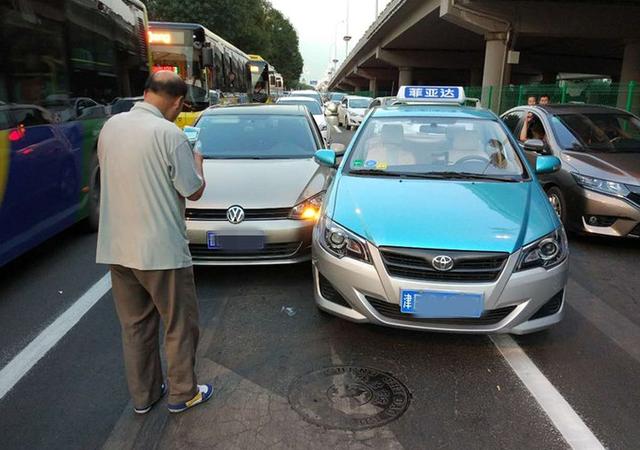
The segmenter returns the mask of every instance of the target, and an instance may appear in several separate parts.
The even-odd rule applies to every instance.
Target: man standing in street
[[[199,334],[197,298],[184,218],[185,198],[194,201],[202,197],[205,187],[202,169],[203,159],[201,154],[193,152],[185,135],[173,122],[181,111],[187,85],[178,75],[169,71],[160,71],[150,76],[145,86],[144,101],[136,104],[130,112],[116,115],[107,121],[99,135],[98,154],[101,173],[100,219],[96,262],[110,265],[113,297],[121,325],[126,375],[136,414],[146,414],[167,391],[161,368],[159,337],[159,320],[163,321],[170,412],[181,412],[209,400],[213,392],[212,385],[198,385],[194,369]]]

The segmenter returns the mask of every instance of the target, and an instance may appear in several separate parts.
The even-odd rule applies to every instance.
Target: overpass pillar
[[[505,33],[489,33],[485,35],[485,54],[482,84],[482,104],[486,107],[490,106],[492,110],[498,112],[500,107],[500,99],[501,87],[509,81],[505,79],[505,74],[506,56],[508,51]]]
[[[413,84],[413,69],[410,67],[399,67],[399,77],[398,86],[410,85]]]
[[[617,104],[618,107],[623,108],[627,107],[628,86],[631,81],[635,81],[636,83],[640,83],[640,40],[628,42],[626,45],[623,56],[622,68],[620,75],[620,91]],[[640,87],[636,85],[636,92]]]
[[[375,97],[377,96],[377,79],[375,78],[371,78],[373,79],[369,79],[369,90],[372,96]]]

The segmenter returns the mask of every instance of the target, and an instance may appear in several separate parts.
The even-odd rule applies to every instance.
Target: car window
[[[293,100],[282,98],[277,101],[278,105],[279,104],[301,105],[306,106],[313,115],[321,115],[322,113],[320,105],[313,101]]]
[[[15,121],[18,125],[22,125],[26,127],[32,126],[39,125],[49,124],[51,122],[48,117],[45,117],[45,113],[41,110],[37,108],[19,108],[12,111]]]
[[[2,130],[6,130],[12,127],[12,124],[11,117],[8,110],[0,110],[0,131]]]
[[[497,122],[485,119],[426,117],[384,117],[368,119],[350,154],[346,168],[351,173],[373,169],[385,174],[457,174],[461,173],[519,178],[525,175],[523,165],[508,136]]]
[[[217,114],[203,116],[195,125],[200,129],[199,140],[196,145],[205,158],[236,159],[269,159],[312,158],[316,150],[316,142],[307,117],[302,115],[257,114]]]
[[[587,113],[561,114],[554,117],[552,124],[560,145],[566,149],[590,151],[625,152],[640,152],[640,120],[630,114],[613,112],[615,113]]]
[[[348,103],[348,107],[353,108],[368,108],[370,101],[371,103],[371,99],[363,98],[361,99],[357,98],[353,98],[348,100],[349,104]]]
[[[518,125],[519,125],[520,121],[524,115],[524,111],[514,111],[503,116],[502,115],[502,120],[510,131],[515,135],[519,129]]]

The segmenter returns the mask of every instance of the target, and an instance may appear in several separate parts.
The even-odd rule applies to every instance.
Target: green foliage
[[[303,60],[299,50],[298,34],[289,21],[281,12],[274,8],[268,0],[201,0],[193,2],[187,2],[183,0],[143,0],[148,9],[150,20],[178,22],[192,22],[201,24],[248,54],[258,54],[268,61],[283,75],[286,85],[297,81],[302,73]]]

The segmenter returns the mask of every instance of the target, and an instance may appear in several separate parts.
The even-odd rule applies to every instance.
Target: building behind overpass
[[[496,110],[504,109],[507,95],[520,98],[535,87],[523,89],[525,85],[557,86],[553,101],[569,101],[573,97],[565,84],[557,84],[564,74],[580,74],[577,78],[607,80],[600,88],[607,90],[607,103],[637,109],[640,103],[640,87],[636,89],[634,83],[640,82],[640,1],[622,0],[392,0],[367,31],[334,74],[329,84],[330,89],[392,93],[401,85],[412,84],[477,86],[484,104]]]

